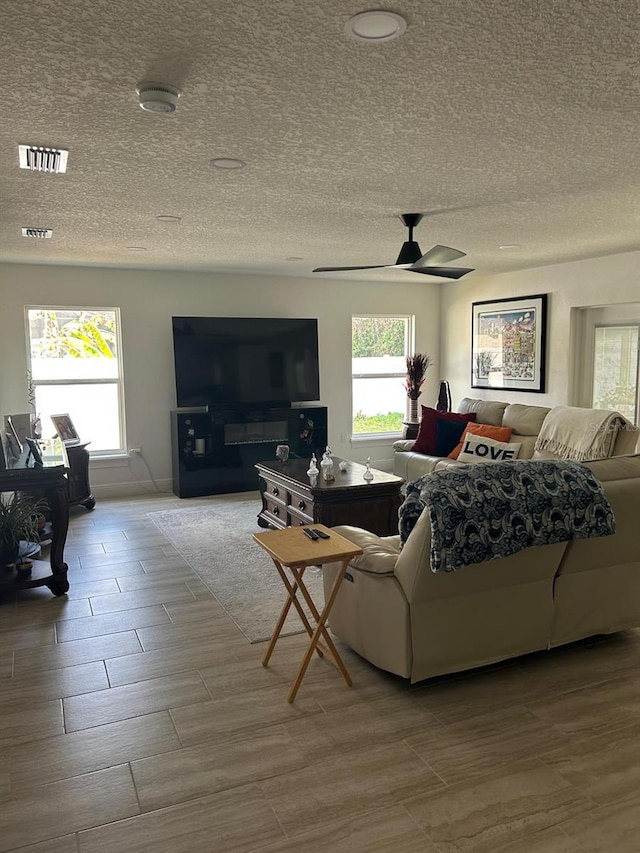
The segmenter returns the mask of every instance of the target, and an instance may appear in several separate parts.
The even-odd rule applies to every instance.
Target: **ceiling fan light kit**
[[[445,267],[441,265],[465,256],[465,252],[446,246],[436,245],[423,255],[418,243],[413,240],[413,229],[424,218],[422,213],[406,213],[399,217],[409,232],[407,241],[403,243],[395,264],[345,267],[322,267],[314,269],[313,272],[329,272],[352,271],[367,269],[392,268],[401,268],[411,272],[451,279],[458,279],[474,270],[470,268]]]

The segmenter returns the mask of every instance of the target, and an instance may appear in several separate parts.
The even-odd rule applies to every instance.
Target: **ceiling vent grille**
[[[51,148],[41,146],[23,145],[19,145],[19,158],[20,168],[36,171],[52,173],[65,173],[67,168],[68,150]]]
[[[21,229],[23,237],[36,238],[44,239],[51,238],[53,233],[52,229],[38,228],[26,228],[24,227]]]

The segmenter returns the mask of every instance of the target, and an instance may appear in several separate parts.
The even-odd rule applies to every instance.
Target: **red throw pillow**
[[[476,418],[476,413],[460,414],[462,413],[440,412],[428,407],[422,406],[422,415],[418,437],[412,449],[415,452],[427,455],[434,455],[436,446],[437,434],[437,423],[438,419],[448,421],[475,422]]]
[[[448,454],[448,458],[454,459],[458,459],[459,455],[462,450],[467,433],[496,440],[500,442],[509,442],[512,432],[511,428],[505,427],[500,427],[483,424],[471,423],[465,429],[460,441],[452,451]]]

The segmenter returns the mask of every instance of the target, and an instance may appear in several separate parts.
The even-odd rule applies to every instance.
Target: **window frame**
[[[122,325],[120,308],[111,306],[43,305],[35,305],[31,304],[25,306],[24,313],[27,366],[34,389],[39,386],[52,387],[58,385],[68,386],[73,385],[79,386],[112,385],[117,385],[118,415],[118,427],[120,442],[120,447],[112,449],[88,450],[91,459],[123,457],[127,455],[127,444],[125,411],[124,375],[122,340]],[[29,311],[70,311],[103,313],[110,312],[115,314],[115,323],[117,378],[98,378],[90,380],[82,379],[37,379],[33,378],[29,316]]]
[[[405,349],[404,360],[415,352],[415,315],[395,312],[391,313],[366,313],[352,314],[351,319],[351,423],[351,441],[362,441],[395,438],[402,436],[402,430],[372,433],[357,433],[353,432],[354,414],[354,379],[374,379],[397,378],[403,382],[406,378],[406,368],[399,372],[371,373],[353,373],[353,322],[357,319],[379,319],[402,320],[406,322],[405,331]],[[405,401],[404,419],[408,418],[408,397]]]

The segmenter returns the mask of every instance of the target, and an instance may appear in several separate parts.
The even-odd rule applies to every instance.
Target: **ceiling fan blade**
[[[466,253],[450,247],[439,245],[435,245],[415,262],[415,266],[438,265],[450,262],[459,258],[464,257]]]
[[[414,265],[408,269],[413,272],[430,275],[448,278],[456,280],[469,273],[475,270],[468,268],[453,268],[436,266],[418,267]]]
[[[368,266],[340,267],[328,267],[316,268],[311,272],[327,272],[344,271],[359,270],[368,269],[385,268],[391,265],[370,265]]]

